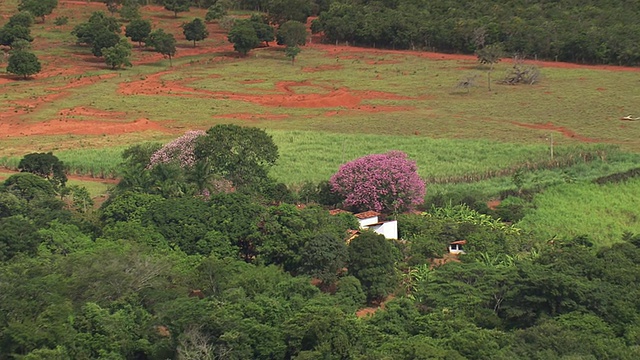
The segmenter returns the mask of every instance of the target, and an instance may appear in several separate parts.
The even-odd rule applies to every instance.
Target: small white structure
[[[461,254],[465,254],[465,252],[463,249],[463,245],[466,245],[466,240],[458,240],[460,241],[455,241],[450,243],[448,249],[449,253],[452,254],[456,255]]]
[[[360,228],[365,228],[370,225],[378,223],[380,214],[374,211],[368,211],[366,212],[358,213],[353,215],[358,219],[360,226]]]
[[[387,239],[398,239],[397,221],[379,221],[380,214],[374,211],[369,211],[361,213],[353,215],[358,219],[361,229],[369,229],[383,236]]]

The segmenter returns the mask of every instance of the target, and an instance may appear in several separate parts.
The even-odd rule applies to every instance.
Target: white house
[[[374,211],[369,211],[353,215],[358,219],[361,229],[369,229],[383,236],[387,239],[398,239],[397,221],[379,221],[380,214]]]
[[[458,240],[460,241],[455,241],[450,243],[448,249],[449,253],[452,254],[456,255],[461,254],[465,254],[465,252],[463,249],[463,245],[466,245],[466,240]]]

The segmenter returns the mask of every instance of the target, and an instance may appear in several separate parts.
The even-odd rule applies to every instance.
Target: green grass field
[[[535,197],[533,203],[535,209],[525,216],[517,225],[541,238],[550,240],[554,238],[571,238],[576,236],[585,235],[597,245],[604,246],[620,241],[624,232],[640,233],[640,208],[638,204],[640,200],[640,178],[620,184],[597,185],[590,183],[583,183],[565,184],[551,187]]]

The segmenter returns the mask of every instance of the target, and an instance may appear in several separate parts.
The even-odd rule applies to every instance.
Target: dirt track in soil
[[[86,88],[99,81],[116,77],[117,73],[95,76],[79,76],[90,70],[105,68],[102,63],[86,53],[79,53],[62,59],[46,57],[46,65],[42,72],[36,76],[36,80],[70,77],[68,83],[62,86],[48,88],[49,94],[31,99],[11,102],[7,111],[0,112],[0,138],[58,134],[93,135],[105,135],[154,131],[167,133],[176,131],[160,121],[144,118],[131,121],[126,111],[107,112],[86,106],[62,110],[54,117],[39,123],[25,122],[25,115],[34,113],[52,103],[70,96],[69,90]],[[323,116],[335,116],[352,112],[377,112],[410,111],[413,107],[391,106],[374,106],[361,104],[365,100],[408,100],[421,98],[404,97],[379,91],[358,91],[343,87],[336,88],[308,81],[296,82],[279,81],[272,91],[261,94],[230,92],[217,92],[189,87],[190,79],[167,81],[160,78],[177,72],[183,67],[175,67],[151,75],[142,80],[119,84],[118,93],[122,95],[160,95],[170,97],[187,97],[240,100],[266,107],[307,108],[343,108],[343,111],[327,111]],[[319,44],[316,36],[308,47],[323,51],[329,57],[339,60],[359,59],[372,66],[396,63],[401,60],[380,60],[379,56],[412,56],[434,60],[475,62],[476,58],[470,55],[446,54],[427,52],[386,50]],[[214,60],[243,61],[233,56],[231,44],[225,43],[225,35],[217,25],[210,23],[209,28],[212,37],[222,41],[225,45],[210,47],[203,46],[197,47],[180,46],[175,58],[206,54],[214,56]],[[581,65],[557,62],[537,61],[537,65],[548,67],[639,72],[640,68]],[[598,140],[580,136],[570,129],[550,124],[526,124],[513,122],[515,126],[555,131],[569,138],[585,142],[592,142]],[[250,121],[287,119],[287,115],[265,113],[260,115],[241,113],[216,115],[215,118],[241,119]],[[94,10],[103,10],[103,4],[61,0],[60,8],[72,13],[84,7]],[[163,58],[159,54],[134,48],[138,53],[134,65],[152,64]],[[305,73],[340,70],[342,64],[302,68]],[[316,87],[317,93],[296,93],[296,87]],[[5,75],[0,77],[0,85],[15,82],[15,78]],[[173,24],[169,30],[181,38],[179,25]],[[146,11],[161,12],[165,11],[159,6],[148,6]],[[151,19],[156,24],[166,21],[160,16]],[[263,82],[262,78],[242,82],[246,84]],[[12,90],[0,87],[0,94]]]

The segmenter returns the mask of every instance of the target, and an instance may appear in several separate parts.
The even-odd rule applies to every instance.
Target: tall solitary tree
[[[191,0],[164,0],[164,8],[167,10],[174,12],[174,17],[177,18],[179,12],[185,12],[189,11],[191,2]]]
[[[125,36],[129,37],[133,41],[138,42],[140,47],[142,47],[142,42],[151,34],[152,25],[150,21],[141,19],[133,19],[126,27],[125,32]]]
[[[36,55],[30,52],[22,50],[20,51],[12,51],[8,61],[7,72],[18,75],[23,76],[25,80],[30,76],[39,73],[41,70],[41,64]]]
[[[205,19],[208,22],[212,22],[212,21],[221,19],[227,14],[227,10],[219,3],[215,3],[215,4],[209,7],[206,14]]]
[[[332,176],[330,181],[333,191],[343,196],[345,205],[360,210],[391,211],[396,212],[412,208],[424,202],[425,190],[425,182],[418,176],[416,163],[408,159],[405,153],[398,151],[391,151],[384,154],[375,154],[362,157],[342,165],[337,173]]]
[[[28,172],[47,179],[57,188],[65,185],[67,181],[67,177],[64,171],[64,164],[54,154],[50,152],[48,153],[32,153],[24,156],[19,163],[18,168],[21,172]]]
[[[136,19],[140,19],[141,16],[140,11],[140,5],[138,0],[124,0],[123,4],[120,10],[120,15],[124,20],[132,21]]]
[[[106,64],[110,66],[114,70],[121,67],[126,66],[132,66],[132,65],[129,59],[131,55],[131,46],[129,42],[126,38],[121,38],[119,42],[115,45],[111,47],[102,49],[102,51]]]
[[[51,14],[58,4],[58,0],[22,0],[17,8],[21,11],[28,11],[32,14],[37,17],[41,17],[43,23],[45,20],[45,16]]]
[[[208,37],[209,33],[204,22],[201,18],[196,18],[192,21],[187,23],[182,24],[183,32],[186,39],[193,42],[195,47],[197,41],[201,41]]]
[[[237,21],[229,32],[228,37],[229,42],[233,43],[234,49],[241,54],[245,55],[252,49],[257,47],[260,43],[260,41],[253,26],[247,21]]]
[[[308,35],[306,27],[302,22],[291,20],[281,25],[277,32],[277,40],[278,44],[289,46],[305,46]]]
[[[487,64],[491,67],[487,73],[488,77],[488,90],[491,91],[491,74],[493,70],[494,64],[498,63],[504,55],[504,51],[501,44],[492,44],[483,47],[475,52],[481,64]]]
[[[168,33],[165,33],[163,29],[159,29],[150,33],[145,45],[153,47],[155,51],[170,59],[170,66],[172,66],[172,58],[176,52],[176,41],[173,35]]]

